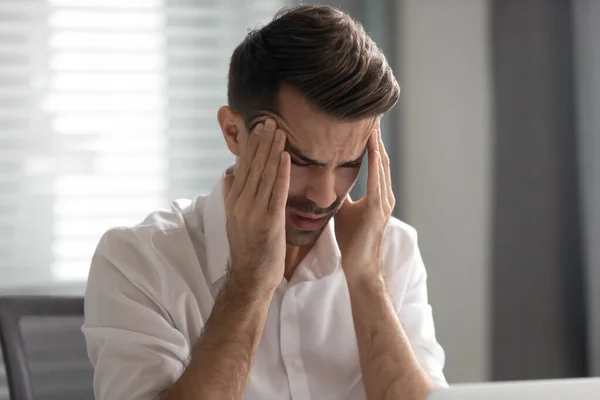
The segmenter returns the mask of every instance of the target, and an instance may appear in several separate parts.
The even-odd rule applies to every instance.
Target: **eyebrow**
[[[286,138],[286,143],[284,149],[286,151],[298,159],[307,164],[315,165],[317,166],[326,167],[327,163],[320,162],[309,157],[304,154]],[[258,124],[265,121],[266,119],[271,118],[284,120],[283,117],[276,112],[272,111],[257,114],[249,118],[250,123],[248,129],[249,131],[254,129]],[[356,159],[341,163],[338,167],[354,167],[358,164],[361,163],[367,151],[367,145],[360,155]]]
[[[324,163],[313,159],[305,155],[296,147],[288,140],[286,139],[285,150],[296,158],[307,164],[315,165],[317,166],[326,167],[328,163]],[[366,152],[366,147],[358,158],[343,163],[337,166],[340,167],[352,167],[356,165],[361,162]]]

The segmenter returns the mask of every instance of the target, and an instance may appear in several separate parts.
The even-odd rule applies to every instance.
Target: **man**
[[[426,276],[413,229],[390,216],[394,205],[388,158],[381,138],[379,118],[396,103],[400,89],[385,58],[359,24],[337,9],[321,6],[300,6],[281,11],[270,24],[249,34],[233,53],[229,71],[228,104],[218,110],[217,118],[229,149],[237,161],[208,196],[199,196],[185,206],[177,205],[172,212],[156,212],[136,227],[112,229],[103,236],[92,261],[87,290],[84,331],[95,372],[95,391],[97,400],[204,399],[425,399],[434,386],[446,384],[443,374],[444,354],[435,337],[432,316],[427,300]],[[368,166],[367,195],[355,202],[347,196],[356,180],[364,157]]]

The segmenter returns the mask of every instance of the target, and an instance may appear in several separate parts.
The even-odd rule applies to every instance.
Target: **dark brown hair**
[[[277,13],[272,21],[260,29],[250,31],[242,43],[235,49],[231,58],[228,80],[228,105],[247,121],[262,111],[278,112],[277,97],[280,88],[285,85],[294,88],[312,104],[325,113],[343,120],[355,120],[377,116],[389,110],[398,100],[400,88],[384,55],[364,30],[362,25],[340,10],[327,6],[302,5],[283,9]]]

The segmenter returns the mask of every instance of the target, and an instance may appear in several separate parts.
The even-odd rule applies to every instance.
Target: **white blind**
[[[86,278],[92,253],[102,233],[113,226],[134,224],[154,209],[168,206],[169,200],[208,192],[224,167],[231,162],[216,121],[216,109],[226,102],[226,74],[231,53],[250,28],[269,21],[286,0],[0,0],[0,288]]]

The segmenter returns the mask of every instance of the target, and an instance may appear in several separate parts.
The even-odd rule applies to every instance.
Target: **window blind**
[[[110,227],[135,224],[154,209],[167,207],[171,199],[198,195],[209,191],[224,168],[233,161],[224,144],[216,119],[217,108],[226,103],[226,76],[231,53],[249,29],[266,22],[290,0],[0,0],[0,288],[69,280],[83,280],[87,276],[91,256],[102,233]]]

